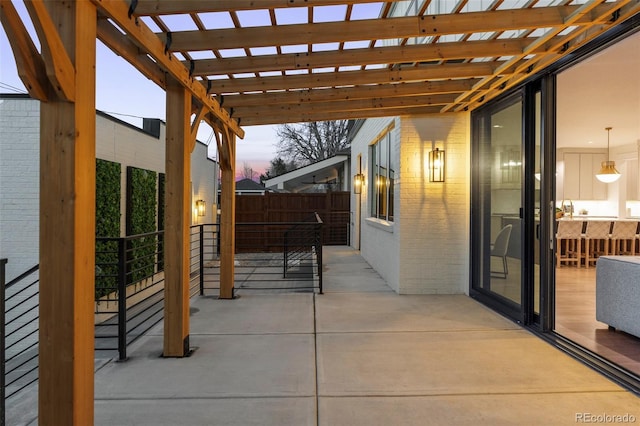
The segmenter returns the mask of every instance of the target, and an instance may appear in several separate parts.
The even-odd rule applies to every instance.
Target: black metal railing
[[[145,333],[152,327],[162,320],[164,305],[164,262],[162,248],[163,231],[118,238],[96,238],[96,284],[95,327],[96,351],[117,351],[120,360],[127,359],[127,346]]]
[[[284,233],[283,252],[283,278],[299,277],[307,275],[318,275],[318,281],[319,293],[322,294],[322,257],[323,223],[317,212],[309,218],[308,222],[298,223],[294,225]]]
[[[204,295],[206,290],[219,290],[219,274],[213,272],[219,268],[220,242],[219,224],[200,224],[191,226],[190,240],[191,244],[190,253],[190,296],[197,294]]]
[[[321,246],[322,242],[322,222],[317,222],[314,214],[313,221],[301,222],[264,222],[236,223],[235,234],[236,251],[234,261],[234,293],[243,292],[297,292],[322,290]],[[220,274],[219,257],[219,227],[215,223],[191,226],[191,235],[192,249],[191,254],[192,280],[199,282],[201,295],[217,295],[219,291]],[[289,231],[289,241],[298,240],[296,246],[311,247],[312,262],[297,263],[299,271],[290,270],[284,275],[285,234]]]
[[[127,359],[127,346],[145,333],[164,318],[164,254],[162,248],[163,231],[120,238],[96,238],[95,315],[95,351],[116,351],[120,360]],[[322,221],[315,215],[313,221],[288,223],[236,223],[235,291],[314,291],[317,287],[322,294]],[[38,380],[39,282],[39,265],[35,266],[5,285],[5,259],[0,259],[0,286],[2,290],[2,346],[2,391],[3,415],[5,401]],[[220,229],[218,224],[203,224],[191,226],[190,296],[219,290],[219,265]]]
[[[39,269],[37,265],[5,284],[5,269],[6,259],[0,259],[0,286],[2,290],[2,310],[1,340],[2,362],[2,420],[4,425],[5,407],[5,401],[38,380],[38,341],[39,319]]]

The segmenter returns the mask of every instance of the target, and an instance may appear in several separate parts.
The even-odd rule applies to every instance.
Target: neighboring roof
[[[262,185],[248,178],[244,178],[236,182],[236,191],[266,191],[267,189]]]
[[[286,0],[152,1],[132,2],[128,14],[118,14],[113,2],[96,2],[100,14],[112,18],[100,20],[100,32],[103,40],[116,52],[128,46],[104,35],[121,35],[135,17],[136,33],[148,34],[150,42],[142,46],[145,39],[139,36],[135,58],[142,58],[157,45],[182,63],[184,70],[207,90],[221,107],[220,117],[232,116],[243,126],[251,125],[363,118],[472,110],[544,69],[616,25],[639,12],[640,3],[636,1],[564,0],[446,0],[385,1],[375,0]],[[146,75],[154,76],[155,65],[139,65]],[[164,56],[157,60],[165,64]]]
[[[294,188],[315,183],[320,184],[336,177],[336,169],[342,164],[350,160],[350,153],[343,152],[321,161],[305,166],[299,168],[290,172],[265,180],[265,186],[268,188],[278,188],[281,184],[287,189]]]
[[[157,118],[149,118],[141,117],[142,121],[142,127],[130,123],[122,120],[110,114],[97,109],[95,113],[99,116],[125,127],[148,135],[158,139],[160,136],[160,125],[166,127],[166,123],[164,120]],[[15,100],[22,100],[40,102],[39,100],[33,98],[28,94],[0,93],[0,99]],[[208,144],[196,139],[196,142],[204,146],[208,146]],[[209,160],[217,162],[216,160],[208,157]]]

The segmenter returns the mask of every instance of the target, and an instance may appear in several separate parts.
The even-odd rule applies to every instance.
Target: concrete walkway
[[[195,351],[189,359],[162,359],[162,327],[157,328],[129,348],[130,359],[125,362],[109,362],[96,372],[95,425],[402,425],[505,425],[524,424],[573,425],[590,416],[633,416],[640,423],[640,399],[466,296],[397,296],[353,249],[332,246],[325,251],[325,295],[301,294],[245,295],[233,301],[210,298],[193,298],[190,341]]]

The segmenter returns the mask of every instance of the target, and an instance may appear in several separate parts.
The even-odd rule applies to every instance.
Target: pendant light
[[[607,132],[607,161],[602,161],[600,171],[596,174],[596,178],[600,181],[604,183],[611,183],[616,181],[620,178],[620,174],[615,167],[615,161],[609,161],[609,139],[610,131],[613,127],[606,127],[605,129]]]

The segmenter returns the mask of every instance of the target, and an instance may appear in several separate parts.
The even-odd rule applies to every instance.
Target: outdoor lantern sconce
[[[600,181],[604,183],[611,183],[617,181],[621,175],[615,167],[615,162],[610,160],[609,155],[610,157],[609,134],[612,127],[606,127],[605,129],[607,132],[607,161],[602,162],[600,171],[596,174],[596,178]]]
[[[356,194],[361,194],[362,188],[364,185],[364,175],[361,173],[359,173],[354,176],[353,180],[354,192]]]
[[[445,182],[445,151],[438,148],[436,148],[429,152],[429,182]]]
[[[205,216],[206,214],[206,205],[205,201],[200,199],[196,201],[196,211],[198,216]]]

